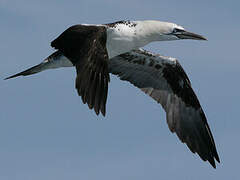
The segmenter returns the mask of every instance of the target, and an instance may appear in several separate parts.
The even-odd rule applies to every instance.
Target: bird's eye
[[[176,28],[174,28],[172,33],[174,33],[183,32],[184,30]]]

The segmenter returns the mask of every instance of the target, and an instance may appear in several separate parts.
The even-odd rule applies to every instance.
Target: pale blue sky
[[[239,96],[240,89],[239,80],[239,61],[240,22],[239,1],[214,1],[204,0],[198,1],[176,0],[150,1],[128,0],[117,1],[105,0],[101,1],[95,0],[65,1],[0,0],[0,45],[1,59],[0,64],[1,79],[39,63],[54,50],[50,47],[50,42],[69,26],[79,23],[106,23],[124,19],[137,20],[152,19],[174,22],[183,26],[188,30],[201,34],[208,38],[207,42],[193,41],[158,42],[145,47],[151,51],[178,58],[189,77],[208,119],[214,137],[221,161],[216,170],[207,163],[202,161],[197,155],[192,154],[188,148],[178,140],[177,136],[169,131],[165,117],[165,113],[159,105],[135,87],[111,75],[106,117],[98,116],[85,105],[83,105],[74,88],[75,74],[75,68],[60,69],[53,71],[47,71],[33,76],[14,79],[7,81],[0,80],[0,180],[78,180],[82,179],[91,180],[119,180],[182,179],[186,180],[199,179],[207,179],[232,180],[239,179],[239,153],[240,149],[239,136]]]

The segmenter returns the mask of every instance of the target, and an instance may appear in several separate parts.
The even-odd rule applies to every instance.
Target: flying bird
[[[207,40],[203,36],[187,31],[181,26],[173,23],[149,20],[147,21],[120,21],[112,23],[95,25],[85,24],[81,24],[72,26],[66,30],[58,37],[50,43],[57,50],[41,63],[31,68],[7,78],[6,79],[34,74],[45,70],[63,67],[75,67],[77,74],[75,85],[79,96],[81,96],[83,103],[87,103],[90,109],[94,109],[97,115],[101,112],[105,117],[108,88],[108,84],[110,80],[109,73],[119,76],[121,80],[129,81],[130,83],[139,88],[159,103],[160,103],[166,112],[166,117],[169,128],[173,133],[175,132],[181,141],[186,144],[193,153],[197,153],[203,161],[208,161],[216,169],[215,160],[220,162],[213,137],[205,116],[197,97],[192,89],[190,81],[187,75],[179,63],[175,58],[162,56],[158,54],[154,54],[140,48],[154,41],[165,41],[186,39],[201,40]]]

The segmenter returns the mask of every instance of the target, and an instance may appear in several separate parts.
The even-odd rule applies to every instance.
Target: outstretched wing
[[[106,111],[106,104],[108,87],[108,83],[110,80],[108,70],[108,55],[106,47],[106,27],[102,26],[75,25],[69,28],[65,31],[56,39],[51,43],[51,46],[57,49],[61,52],[75,65],[77,73],[76,82],[76,88],[78,92],[79,96],[81,96],[84,104],[87,103],[90,109],[94,108],[97,115],[98,115],[100,110],[104,116]]]
[[[181,141],[186,144],[193,153],[197,152],[204,161],[208,160],[215,169],[215,164],[214,157],[219,163],[219,158],[216,150],[215,143],[205,116],[196,95],[191,87],[189,79],[181,66],[176,59],[155,54],[150,53],[144,50],[138,49],[112,58],[109,63],[109,72],[119,76],[121,80],[125,80],[128,81],[139,88],[159,103],[160,103],[166,112],[167,121],[170,131],[176,133]]]

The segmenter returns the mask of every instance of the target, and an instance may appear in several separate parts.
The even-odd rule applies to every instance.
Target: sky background
[[[221,1],[155,0],[142,1],[138,0],[123,0],[119,1],[107,0],[51,1],[43,0],[39,1],[27,0],[0,0],[0,50],[1,54],[0,71],[0,180],[7,180],[109,180],[129,180],[182,179],[186,180],[201,179],[236,180],[240,178],[239,171],[240,132],[239,107],[240,93],[239,76],[240,61],[239,57],[240,25],[239,21],[240,15],[239,9],[240,1]],[[107,23],[127,19],[132,20],[147,20],[151,19],[174,22],[183,26],[188,30],[205,36],[209,41],[193,41],[187,40],[167,42],[156,42],[149,45],[145,49],[165,55],[177,58],[187,73],[204,110],[213,134],[222,164],[217,164],[217,169],[213,169],[208,163],[202,161],[196,154],[192,154],[185,144],[181,143],[175,134],[170,133],[162,107],[135,87],[112,76],[109,90],[106,117],[97,116],[83,104],[75,89],[75,68],[70,68],[48,71],[32,76],[4,81],[4,78],[37,64],[54,51],[49,43],[70,25],[81,23]]]

